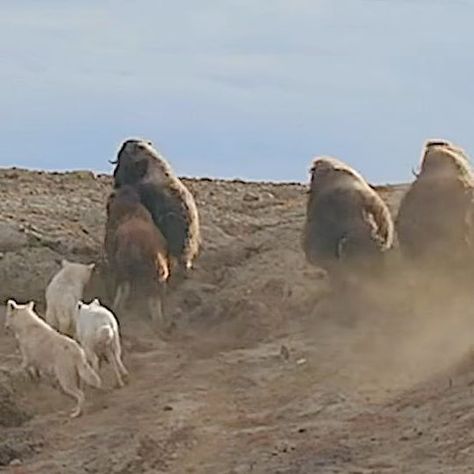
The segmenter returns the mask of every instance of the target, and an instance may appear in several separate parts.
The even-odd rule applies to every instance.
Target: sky
[[[426,138],[447,138],[474,154],[473,104],[474,34],[474,0],[466,0],[118,0],[17,0],[2,3],[0,18],[0,165],[52,170],[89,169],[99,172],[111,172],[108,160],[114,158],[123,139],[141,137],[151,140],[181,176],[214,177],[282,181],[307,181],[310,162],[317,155],[334,155],[357,169],[372,183],[409,181],[412,168],[419,164],[422,144]]]

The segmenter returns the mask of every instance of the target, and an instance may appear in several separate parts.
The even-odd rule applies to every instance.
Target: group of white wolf
[[[105,360],[113,366],[118,386],[122,387],[128,379],[128,373],[122,362],[119,327],[114,314],[102,305],[96,297],[89,305],[82,301],[84,289],[92,275],[94,264],[84,264],[71,262],[64,259],[61,263],[61,270],[53,277],[46,290],[46,312],[44,320],[34,311],[34,301],[21,305],[11,298],[7,303],[5,330],[13,332],[18,343],[22,358],[21,368],[31,377],[50,376],[57,381],[64,392],[74,398],[77,403],[70,416],[74,418],[82,414],[85,399],[81,381],[95,388],[100,388],[102,383],[98,373],[102,361]]]

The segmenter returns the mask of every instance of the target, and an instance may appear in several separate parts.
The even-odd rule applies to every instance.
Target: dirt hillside
[[[412,293],[404,273],[396,271],[389,280],[363,288],[356,299],[349,301],[330,292],[324,273],[306,264],[299,242],[305,214],[306,187],[298,184],[250,183],[201,179],[185,181],[198,200],[205,246],[192,275],[171,293],[166,309],[177,323],[177,329],[165,340],[151,334],[147,321],[124,321],[124,361],[132,375],[129,386],[115,390],[109,368],[104,369],[105,390],[87,390],[86,413],[77,421],[67,418],[73,402],[45,382],[33,383],[18,372],[20,359],[14,339],[3,331],[3,310],[0,316],[0,471],[22,473],[134,473],[216,474],[415,473],[473,473],[474,462],[472,365],[470,347],[474,338],[472,304],[469,296]],[[44,309],[44,290],[63,257],[88,263],[99,258],[105,217],[105,200],[111,188],[111,177],[82,172],[59,174],[10,169],[0,171],[0,303],[12,296],[20,302],[35,299],[40,315]],[[405,186],[390,186],[377,188],[395,214]],[[88,298],[100,290],[90,287]]]

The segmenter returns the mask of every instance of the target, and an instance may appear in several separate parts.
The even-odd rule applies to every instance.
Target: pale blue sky
[[[133,136],[149,137],[166,156],[180,175],[247,178],[261,180],[306,181],[309,164],[314,154],[332,154],[355,166],[371,181],[379,183],[409,180],[411,167],[418,163],[422,143],[426,137],[443,137],[455,141],[474,155],[473,103],[474,0],[118,0],[16,0],[2,3],[0,13],[0,165],[52,169],[87,169],[111,171],[107,160],[113,157],[122,139]]]

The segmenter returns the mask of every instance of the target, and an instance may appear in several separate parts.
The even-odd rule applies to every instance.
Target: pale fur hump
[[[343,162],[335,158],[325,156],[315,158],[310,169],[311,181],[307,205],[306,221],[303,234],[303,247],[308,261],[313,264],[332,267],[337,262],[347,261],[363,263],[367,262],[366,268],[374,267],[373,260],[381,261],[382,254],[391,248],[393,243],[394,225],[388,208],[384,201],[359,173]]]
[[[451,178],[464,180],[474,186],[474,180],[469,158],[463,149],[456,145],[446,140],[434,139],[430,139],[425,142],[422,152],[420,171],[416,177],[423,178],[426,174],[429,178],[435,172],[443,175],[443,178]]]
[[[474,265],[474,177],[468,156],[463,149],[446,140],[429,139],[422,147],[420,171],[400,202],[396,225],[399,243],[403,255],[408,258],[410,263],[416,262],[417,269],[425,272],[429,271],[440,276],[449,274],[459,282],[465,281],[469,276]]]

